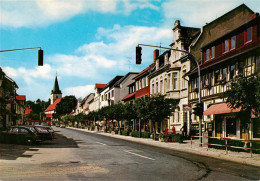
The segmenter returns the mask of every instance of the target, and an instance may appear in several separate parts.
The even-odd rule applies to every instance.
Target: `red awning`
[[[241,108],[233,109],[230,108],[227,104],[228,103],[219,103],[221,104],[216,104],[212,105],[205,111],[203,113],[204,116],[207,115],[225,114],[230,113],[240,112]]]
[[[131,98],[134,98],[135,94],[135,92],[132,93],[127,95],[122,99],[124,101]]]

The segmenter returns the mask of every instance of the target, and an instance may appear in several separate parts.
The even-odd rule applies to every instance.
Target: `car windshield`
[[[36,127],[36,128],[39,132],[48,133],[48,132],[49,131],[44,128],[40,127]]]
[[[34,133],[38,132],[37,131],[37,129],[36,131],[34,127],[27,127]]]

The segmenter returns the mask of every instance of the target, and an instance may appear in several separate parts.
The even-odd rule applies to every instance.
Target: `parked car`
[[[9,130],[9,131],[5,133],[6,137],[5,138],[6,143],[10,143],[25,144],[34,144],[41,141],[40,140],[39,136],[34,132],[32,131],[27,127],[25,126],[12,126]]]
[[[29,125],[25,126],[27,127],[33,132],[37,135],[38,135],[39,139],[43,141],[49,140],[53,140],[52,134],[47,130],[36,126],[29,126],[31,125],[27,126]]]
[[[50,134],[51,132],[51,134],[54,139],[54,131],[51,126],[35,125],[35,126],[40,129],[44,129],[47,130]]]

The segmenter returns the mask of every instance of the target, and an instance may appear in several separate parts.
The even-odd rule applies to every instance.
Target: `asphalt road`
[[[201,156],[139,144],[100,135],[62,128],[54,128],[58,131],[57,139],[52,142],[47,142],[37,146],[11,146],[11,147],[0,145],[0,180],[260,180],[260,168]]]

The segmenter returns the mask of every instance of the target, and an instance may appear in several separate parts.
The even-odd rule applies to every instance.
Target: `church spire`
[[[57,76],[57,72],[56,75],[54,85],[52,92],[52,94],[62,94],[60,88],[59,90],[59,86]]]

